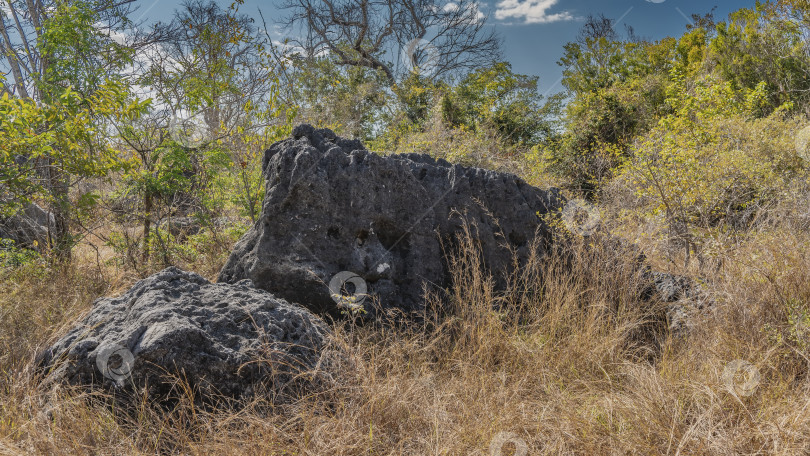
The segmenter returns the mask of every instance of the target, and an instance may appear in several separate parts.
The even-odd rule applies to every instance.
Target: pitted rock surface
[[[113,389],[148,386],[152,397],[170,395],[172,376],[182,377],[205,398],[219,397],[242,398],[254,394],[257,384],[272,389],[289,383],[295,374],[316,367],[328,342],[329,330],[322,320],[305,309],[252,287],[248,280],[234,284],[212,284],[201,276],[171,267],[138,282],[120,297],[98,299],[86,317],[40,356],[40,364],[46,371],[45,383],[62,382],[77,385],[101,386]],[[111,360],[114,375],[104,375],[96,359],[112,347],[120,347],[132,353],[133,364],[121,367],[121,358]]]
[[[529,255],[530,242],[537,235],[550,239],[551,229],[540,217],[561,207],[562,200],[557,189],[543,190],[533,187],[514,175],[456,165],[419,154],[382,156],[366,150],[359,141],[339,138],[330,130],[301,125],[294,130],[292,138],[274,144],[265,153],[263,163],[266,191],[260,219],[238,243],[219,276],[219,281],[231,283],[250,278],[257,287],[316,311],[335,314],[338,310],[327,286],[336,274],[349,270],[367,283],[368,297],[362,304],[372,313],[376,302],[382,308],[396,308],[406,312],[421,310],[425,288],[448,286],[449,278],[443,248],[451,244],[467,222],[472,227],[474,237],[480,243],[485,264],[496,276],[513,266],[511,247],[521,260]]]

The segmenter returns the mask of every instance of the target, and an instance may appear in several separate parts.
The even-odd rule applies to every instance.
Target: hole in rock
[[[517,246],[521,246],[525,245],[527,241],[525,236],[521,234],[514,231],[512,231],[509,235],[509,241],[513,244]]]
[[[407,232],[399,228],[396,224],[389,220],[385,219],[378,219],[372,224],[373,230],[380,242],[386,250],[393,250],[395,247],[397,251],[407,251],[409,243],[409,236]]]

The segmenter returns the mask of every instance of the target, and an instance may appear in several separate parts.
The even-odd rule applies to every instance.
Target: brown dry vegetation
[[[49,11],[49,34],[29,33],[17,44],[6,35],[0,67],[35,53],[34,63],[64,61],[28,81],[43,100],[13,93],[27,84],[17,76],[1,85],[10,96],[0,97],[0,170],[4,201],[22,195],[52,206],[70,199],[59,176],[88,187],[56,234],[58,250],[83,235],[68,266],[26,253],[8,263],[6,245],[0,246],[0,454],[496,455],[591,454],[700,455],[810,455],[810,77],[810,1],[768,0],[724,18],[694,15],[682,36],[650,42],[614,29],[618,24],[602,15],[588,18],[577,39],[561,49],[564,93],[540,98],[534,77],[514,73],[507,63],[490,62],[451,85],[413,72],[384,88],[382,74],[337,64],[333,55],[312,51],[314,58],[277,69],[299,46],[284,46],[270,58],[249,17],[212,5],[193,1],[172,16],[178,34],[212,38],[181,44],[195,55],[248,54],[243,63],[200,71],[198,60],[111,43],[114,33],[89,33],[107,20],[89,13],[96,2],[5,2],[33,31],[39,14]],[[431,311],[419,325],[334,323],[334,342],[345,350],[340,373],[317,390],[282,404],[261,398],[241,409],[200,409],[181,381],[178,404],[169,410],[155,406],[147,396],[126,411],[101,394],[65,388],[46,389],[40,385],[35,356],[89,311],[95,298],[120,294],[138,280],[171,264],[214,278],[245,226],[208,230],[180,241],[166,235],[152,221],[179,214],[180,195],[191,197],[204,219],[256,215],[262,199],[261,150],[274,138],[286,137],[301,119],[363,140],[371,150],[429,153],[453,162],[516,173],[538,187],[558,186],[600,203],[603,231],[586,239],[569,233],[571,248],[524,264],[498,293],[471,237],[447,254],[455,278],[451,289],[425,296]],[[605,241],[610,235],[640,247],[652,268],[701,280],[715,305],[693,315],[687,334],[669,334],[661,303],[640,300],[635,252]],[[199,112],[201,99],[227,103],[236,123],[207,122],[208,137],[224,138],[202,147],[189,147],[196,139],[178,130],[180,111]],[[127,68],[138,51],[151,78],[88,84]],[[40,188],[39,170],[19,164],[27,156],[44,158],[48,184]],[[154,104],[140,107],[135,93],[154,93]],[[727,371],[742,361],[752,368],[729,378]],[[213,24],[228,24],[213,34],[178,31],[208,29]],[[66,36],[72,41],[58,53],[49,48]]]
[[[119,292],[139,277],[136,273],[96,258],[94,249],[79,249],[73,268],[51,269],[35,265],[5,272],[0,288],[0,454],[342,454],[495,455],[503,442],[501,454],[538,454],[805,454],[810,452],[810,384],[808,377],[807,315],[797,315],[791,302],[805,302],[810,295],[808,233],[787,219],[767,226],[731,248],[722,267],[703,275],[718,302],[711,311],[695,316],[695,326],[686,338],[666,334],[654,316],[657,305],[640,303],[630,259],[611,248],[574,242],[573,256],[538,258],[514,276],[507,292],[497,294],[472,241],[451,253],[455,281],[446,296],[451,310],[431,317],[420,327],[335,326],[335,338],[350,354],[344,374],[325,390],[282,406],[258,401],[241,411],[200,410],[187,400],[168,412],[149,405],[146,397],[136,413],[126,413],[87,393],[67,390],[45,391],[37,386],[34,355],[86,311],[95,297]],[[753,363],[760,375],[759,384],[748,397],[720,378],[728,362],[739,359]],[[210,252],[185,265],[212,277],[224,259],[231,238],[220,237],[221,245],[211,240]],[[640,241],[647,252],[665,250],[641,234],[653,223],[625,225],[617,218],[607,221],[615,230]]]

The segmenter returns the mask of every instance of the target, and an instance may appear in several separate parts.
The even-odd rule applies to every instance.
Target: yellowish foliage
[[[621,178],[644,202],[649,215],[664,215],[675,235],[692,244],[710,236],[712,230],[724,230],[731,224],[740,229],[750,223],[760,210],[770,205],[798,178],[806,176],[805,164],[795,150],[795,135],[802,127],[801,119],[788,119],[780,109],[764,119],[753,117],[765,98],[765,87],[762,83],[756,89],[742,94],[735,92],[729,83],[709,79],[700,81],[689,90],[679,78],[670,88],[669,102],[674,112],[664,118],[646,135],[638,139],[634,148],[634,157],[621,168]]]

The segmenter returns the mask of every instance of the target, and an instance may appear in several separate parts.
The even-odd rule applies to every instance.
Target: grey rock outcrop
[[[43,248],[48,245],[48,239],[49,229],[53,232],[55,224],[54,216],[35,203],[30,203],[19,212],[12,216],[4,219],[0,219],[0,238],[4,238],[13,240],[17,246],[29,248]]]
[[[670,332],[682,334],[690,330],[694,323],[694,315],[713,306],[714,302],[707,290],[699,283],[688,277],[662,272],[649,272],[648,276],[658,296],[663,302],[667,303],[667,318],[669,322]]]
[[[512,248],[520,259],[528,256],[531,242],[537,235],[549,239],[552,230],[540,217],[559,208],[562,202],[557,189],[539,190],[514,175],[456,165],[424,155],[414,154],[383,156],[367,151],[359,141],[339,138],[329,130],[302,125],[294,130],[292,138],[274,144],[265,153],[263,163],[266,191],[260,219],[238,243],[220,274],[219,281],[233,283],[249,278],[258,287],[319,312],[335,313],[337,308],[328,285],[337,274],[346,271],[361,279],[369,297],[362,301],[366,311],[371,311],[375,302],[383,308],[397,308],[407,313],[421,309],[425,288],[448,286],[449,279],[443,247],[450,246],[468,223],[480,245],[486,266],[496,275],[513,266]]]
[[[638,293],[643,301],[658,301],[665,304],[663,311],[659,318],[666,319],[670,332],[684,334],[693,326],[696,314],[709,309],[714,305],[714,301],[709,290],[698,280],[686,276],[653,270],[648,263],[647,257],[637,245],[617,237],[612,237],[602,232],[594,240],[596,245],[610,253],[608,259],[611,263],[629,265],[638,277]],[[631,286],[626,283],[620,286]]]
[[[86,317],[40,356],[39,363],[44,370],[46,384],[61,383],[99,387],[118,392],[147,387],[151,397],[166,398],[174,395],[172,380],[178,378],[185,379],[203,399],[249,397],[261,389],[280,391],[291,386],[300,386],[297,374],[328,365],[322,362],[328,350],[329,330],[322,320],[305,309],[288,303],[252,286],[246,281],[235,284],[212,284],[199,275],[174,268],[168,268],[139,282],[120,297],[99,299]]]

